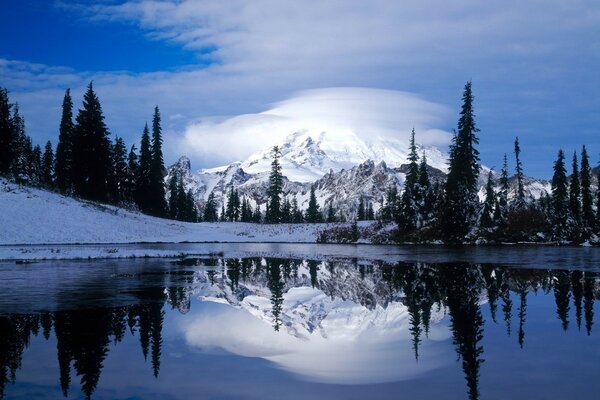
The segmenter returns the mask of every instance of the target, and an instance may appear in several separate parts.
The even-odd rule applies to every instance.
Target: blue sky
[[[503,152],[511,153],[515,135],[520,137],[525,170],[530,175],[548,178],[559,147],[571,153],[586,143],[595,166],[600,156],[600,4],[596,1],[440,1],[398,2],[387,0],[361,1],[357,0],[293,1],[269,0],[215,2],[210,0],[146,1],[84,1],[4,0],[0,18],[0,85],[8,88],[26,118],[28,132],[36,142],[56,141],[61,102],[65,88],[71,87],[78,107],[85,84],[94,79],[111,131],[131,144],[137,140],[156,103],[161,107],[165,132],[165,160],[170,163],[185,152],[192,158],[194,168],[215,166],[239,158],[266,144],[243,135],[244,130],[224,132],[222,123],[238,115],[264,113],[278,103],[293,101],[305,90],[341,87],[362,87],[408,92],[449,110],[442,119],[432,110],[429,127],[450,132],[456,125],[463,86],[468,79],[473,81],[482,160],[488,166],[499,168]],[[215,125],[219,134],[235,136],[239,149],[220,145],[216,134],[203,137],[207,123]],[[377,99],[365,100],[372,108]],[[415,119],[427,120],[426,115],[415,115]]]

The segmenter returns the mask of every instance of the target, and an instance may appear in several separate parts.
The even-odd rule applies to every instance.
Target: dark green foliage
[[[40,183],[44,186],[48,188],[53,187],[54,183],[54,155],[52,145],[50,141],[47,141],[42,158],[41,173],[41,179]]]
[[[283,200],[281,207],[280,217],[280,222],[285,223],[291,223],[292,221],[291,203],[287,197],[286,196]]]
[[[569,196],[569,208],[571,216],[575,224],[579,224],[581,216],[581,188],[579,176],[579,169],[578,165],[577,154],[574,152],[572,162],[572,173],[570,177]]]
[[[555,240],[562,240],[566,239],[567,233],[567,228],[569,216],[568,204],[569,202],[568,185],[564,161],[564,153],[562,149],[558,153],[558,158],[554,165],[554,172],[552,180],[552,213],[553,233]]]
[[[480,219],[480,227],[486,229],[493,227],[494,223],[494,211],[496,208],[496,196],[494,191],[493,182],[493,174],[491,169],[488,174],[488,178],[486,186],[486,195]]]
[[[11,121],[13,140],[13,145],[12,158],[10,166],[10,173],[14,180],[19,184],[25,184],[30,183],[30,181],[28,162],[31,161],[31,155],[33,150],[31,144],[31,140],[26,136],[25,131],[24,119],[20,116],[18,104],[16,104],[13,109],[13,114]]]
[[[520,151],[521,153],[518,136],[514,143],[514,150],[516,163],[515,166],[515,175],[517,179],[517,190],[513,205],[514,209],[519,210],[524,208],[526,204],[525,204],[524,181],[523,183],[524,177],[522,165],[520,158]]]
[[[507,155],[504,153],[503,164],[500,177],[500,189],[498,195],[497,207],[495,214],[495,223],[501,227],[503,227],[506,223],[508,211],[508,203],[509,181],[508,172]]]
[[[114,204],[123,204],[127,202],[128,192],[128,165],[127,152],[124,140],[119,137],[117,137],[113,146],[112,157],[111,199]]]
[[[302,212],[299,208],[296,196],[294,195],[292,199],[291,206],[292,222],[295,223],[300,223],[304,222],[304,218],[302,214]]]
[[[327,222],[330,223],[337,222],[337,221],[335,213],[335,209],[333,207],[333,203],[332,200],[329,204],[327,215]]]
[[[364,198],[361,196],[359,200],[358,208],[357,213],[357,220],[360,221],[365,220],[366,218],[366,214]]]
[[[584,228],[589,230],[594,224],[593,199],[591,189],[591,170],[589,162],[589,159],[585,145],[582,147],[581,158],[580,180],[581,188],[581,202],[582,206],[581,213],[581,220]]]
[[[421,191],[418,185],[419,177],[419,160],[415,140],[415,131],[413,127],[411,135],[409,157],[408,155],[409,164],[405,179],[404,189],[401,195],[399,208],[398,223],[400,232],[405,233],[409,233],[416,229],[420,221],[419,214],[419,206],[421,198]]]
[[[214,222],[218,221],[217,209],[217,205],[215,199],[214,193],[212,192],[211,192],[208,197],[207,201],[204,208],[203,220],[207,222]]]
[[[479,141],[476,134],[479,130],[475,124],[475,116],[473,108],[473,96],[471,88],[471,82],[467,82],[463,95],[463,103],[458,124],[458,132],[455,132],[450,150],[449,169],[445,187],[445,201],[442,225],[444,240],[450,243],[459,243],[463,242],[470,229],[474,224],[474,219],[476,215],[478,206],[477,191],[477,182],[479,171],[479,153],[475,146]]]
[[[15,141],[14,132],[11,115],[11,109],[12,107],[9,101],[8,92],[5,88],[0,88],[0,175],[8,175],[14,157],[15,145]]]
[[[168,187],[169,197],[168,205],[169,211],[168,216],[172,219],[176,219],[178,214],[178,182],[179,178],[177,172],[174,172],[170,178]]]
[[[84,95],[83,106],[78,113],[74,130],[74,137],[73,170],[73,181],[76,194],[86,199],[104,201],[108,201],[108,183],[111,171],[111,152],[109,138],[109,133],[104,121],[104,117],[99,99],[93,89],[92,82]]]
[[[154,110],[152,125],[151,162],[150,160],[149,180],[148,207],[147,212],[152,215],[162,217],[166,215],[166,206],[164,180],[164,163],[162,149],[162,133],[160,112],[157,105]]]
[[[369,202],[367,207],[366,214],[366,219],[370,221],[374,220],[375,219],[375,215],[373,207],[373,203]]]
[[[141,211],[148,214],[151,208],[149,202],[150,196],[149,194],[151,190],[150,185],[152,154],[150,144],[150,138],[147,124],[146,123],[142,134],[140,151],[138,175],[136,181],[136,202]]]
[[[135,145],[132,146],[128,155],[127,168],[127,178],[125,183],[124,192],[124,196],[126,203],[131,204],[136,201],[136,197],[137,179],[138,179],[140,166],[139,165],[138,158]]]
[[[309,201],[308,208],[306,212],[306,222],[311,223],[317,223],[322,222],[322,216],[316,198],[314,185],[311,187]]]
[[[389,188],[386,193],[385,203],[381,210],[381,219],[386,222],[393,221],[397,220],[397,212],[398,200],[397,187],[394,185]]]
[[[74,137],[75,127],[73,123],[73,103],[70,94],[70,89],[67,89],[64,96],[62,107],[62,113],[59,131],[59,137],[56,152],[56,163],[55,167],[56,179],[56,184],[59,190],[63,193],[68,193],[72,191],[74,175],[74,144],[75,139]]]
[[[281,154],[277,145],[273,149],[272,154],[273,160],[271,166],[271,171],[269,179],[269,186],[267,190],[268,202],[269,206],[266,215],[266,222],[271,223],[277,223],[281,222],[281,197],[283,193],[283,178],[281,166],[279,160]]]
[[[229,193],[227,202],[226,213],[225,215],[227,220],[231,222],[235,222],[239,220],[240,216],[240,205],[241,207],[238,191],[234,189],[232,185]]]

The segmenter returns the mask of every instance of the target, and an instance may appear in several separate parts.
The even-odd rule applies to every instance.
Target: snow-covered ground
[[[42,190],[19,186],[0,179],[0,245],[31,244],[74,244],[162,242],[168,243],[189,242],[281,242],[314,243],[319,231],[325,228],[327,224],[295,224],[265,225],[242,223],[187,223],[151,217],[112,206],[101,205],[78,200]]]

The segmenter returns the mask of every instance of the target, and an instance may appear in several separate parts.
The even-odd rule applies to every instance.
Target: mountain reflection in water
[[[181,314],[175,327],[189,348],[218,348],[240,356],[262,358],[307,380],[324,383],[347,384],[370,384],[408,380],[458,362],[466,383],[465,394],[470,399],[480,398],[480,378],[484,371],[486,326],[502,325],[505,335],[522,347],[527,346],[528,299],[540,297],[552,301],[557,326],[563,330],[578,329],[583,340],[593,332],[594,304],[600,297],[600,276],[596,271],[520,269],[491,265],[362,262],[358,260],[325,261],[269,258],[203,259],[163,261],[161,267],[148,270],[140,268],[90,277],[81,269],[81,285],[75,277],[65,289],[58,284],[49,285],[46,293],[38,288],[35,295],[47,299],[38,303],[27,292],[18,290],[0,302],[0,398],[11,384],[18,383],[21,364],[33,336],[42,336],[48,341],[55,335],[57,366],[56,379],[65,398],[76,384],[86,398],[91,398],[102,381],[101,377],[106,358],[127,336],[135,337],[148,366],[147,374],[160,376],[164,341],[165,315],[171,309]],[[214,305],[210,312],[193,313],[196,300]]]

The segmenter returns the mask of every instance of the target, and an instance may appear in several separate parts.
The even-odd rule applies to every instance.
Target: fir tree
[[[26,139],[28,144],[27,151],[27,173],[29,177],[29,183],[33,185],[39,185],[42,180],[42,154],[41,147],[37,144],[30,152],[31,146],[31,138],[27,137]]]
[[[311,187],[308,208],[306,214],[306,221],[310,223],[317,223],[322,221],[321,213],[319,209],[319,205],[316,200],[315,189],[314,185]]]
[[[504,226],[506,224],[508,211],[508,202],[509,182],[508,169],[507,156],[508,155],[504,154],[503,163],[500,176],[500,189],[498,194],[498,198],[495,216],[496,223],[500,226]]]
[[[189,222],[198,222],[199,217],[197,208],[192,191],[193,190],[189,189],[186,195],[186,221]]]
[[[186,194],[185,187],[183,181],[183,177],[179,174],[177,182],[177,217],[176,215],[177,220],[184,221],[186,220]]]
[[[262,215],[260,207],[260,204],[257,204],[252,217],[253,222],[257,223],[261,223],[262,221]]]
[[[365,220],[366,218],[366,214],[364,198],[361,196],[359,200],[357,215],[357,220],[360,221]]]
[[[165,215],[166,209],[165,192],[163,175],[164,167],[164,163],[162,149],[162,133],[160,112],[158,106],[155,106],[152,124],[152,141],[151,148],[152,156],[150,166],[149,189],[149,214],[160,217]]]
[[[409,232],[417,228],[417,211],[420,198],[420,191],[418,187],[419,173],[418,155],[415,140],[415,132],[414,127],[411,134],[410,147],[409,145],[410,150],[408,158],[409,162],[408,169],[405,180],[404,189],[401,196],[398,219],[400,231]]]
[[[562,149],[558,153],[558,158],[554,165],[554,172],[552,180],[552,212],[553,210],[552,220],[555,240],[564,240],[566,237],[566,233],[569,214],[568,213],[568,205],[569,201],[568,186],[564,161],[564,153]]]
[[[375,215],[372,203],[370,202],[369,201],[367,208],[366,215],[366,219],[370,221],[374,220],[375,219]]]
[[[281,222],[284,223],[288,223],[292,222],[291,208],[291,204],[288,198],[286,197],[285,197],[282,204],[281,209]]]
[[[582,147],[581,158],[581,166],[580,175],[581,193],[582,209],[581,215],[584,228],[588,229],[592,227],[594,222],[593,201],[591,189],[591,170],[587,151],[585,145]]]
[[[333,202],[332,200],[329,204],[327,215],[327,222],[330,223],[336,222],[335,210],[334,210],[333,206]]]
[[[418,207],[419,213],[419,218],[418,225],[423,226],[427,224],[432,217],[433,208],[433,204],[435,200],[431,189],[431,185],[429,177],[427,161],[425,153],[423,153],[419,167],[419,177],[418,182],[419,198],[419,203]]]
[[[128,169],[127,151],[124,140],[117,136],[112,152],[113,164],[112,201],[117,204],[122,204],[127,201]]]
[[[28,155],[32,152],[31,145],[31,141],[26,137],[25,130],[24,119],[21,117],[18,104],[15,104],[13,111],[13,115],[11,119],[11,123],[13,142],[12,149],[12,158],[10,166],[10,172],[14,180],[19,184],[24,184],[29,183],[30,177],[29,178]]]
[[[479,153],[475,146],[479,141],[476,134],[479,130],[475,124],[475,116],[473,106],[473,96],[470,82],[468,82],[463,93],[463,103],[458,124],[458,131],[454,136],[450,151],[449,170],[445,187],[445,202],[442,227],[445,242],[462,242],[472,226],[478,206],[477,191],[477,182],[479,171]]]
[[[203,220],[209,222],[215,222],[218,220],[217,211],[217,206],[216,204],[214,192],[211,192],[208,197],[204,210]]]
[[[281,166],[279,160],[281,154],[277,145],[273,149],[272,154],[273,160],[271,166],[271,171],[269,179],[269,186],[267,190],[269,209],[266,216],[268,223],[279,223],[281,219],[281,198],[283,191],[283,179]]]
[[[142,134],[140,151],[138,175],[137,174],[136,197],[136,202],[141,211],[145,213],[149,213],[151,209],[149,202],[150,190],[151,165],[152,161],[152,153],[150,145],[150,138],[147,124],[146,123]]]
[[[176,171],[174,171],[170,179],[168,188],[169,192],[169,202],[168,200],[169,213],[168,214],[170,219],[176,219],[178,212],[178,179],[179,181],[178,175]]]
[[[494,223],[493,219],[493,215],[496,204],[496,198],[493,186],[493,175],[491,169],[488,174],[488,178],[486,186],[486,195],[481,216],[480,221],[480,226],[485,229],[492,227]]]
[[[581,215],[581,187],[579,177],[579,170],[577,156],[576,152],[574,152],[572,162],[572,173],[570,178],[569,197],[569,208],[571,216],[575,224],[579,224]]]
[[[14,156],[15,144],[14,137],[14,133],[11,115],[11,107],[9,100],[8,91],[4,88],[0,88],[0,175],[8,175]]]
[[[54,155],[52,145],[50,141],[47,141],[42,159],[41,183],[48,188],[52,187],[54,183]]]
[[[395,184],[388,189],[386,193],[385,204],[382,208],[381,212],[381,216],[382,220],[387,221],[397,220],[397,205],[398,201],[397,188]]]
[[[138,158],[135,145],[132,145],[128,156],[127,171],[127,179],[124,192],[125,201],[128,203],[132,203],[135,202],[136,196],[136,192],[137,180],[139,173],[139,165]]]
[[[108,184],[111,168],[109,133],[104,121],[104,118],[100,102],[90,81],[83,102],[83,108],[79,110],[76,120],[74,143],[74,161],[73,166],[75,191],[79,195],[90,200],[106,201],[108,197]]]
[[[303,222],[303,218],[302,211],[299,209],[298,202],[295,194],[292,200],[292,210],[291,208],[292,216],[292,222],[295,223],[301,223]]]
[[[59,131],[59,140],[57,145],[55,165],[56,183],[59,190],[63,193],[68,193],[72,190],[74,175],[73,166],[74,168],[74,145],[75,137],[74,139],[73,108],[73,104],[69,89],[67,89],[64,96],[62,107],[62,113]]]
[[[518,210],[522,210],[525,206],[524,180],[522,164],[520,158],[520,151],[521,153],[518,136],[516,138],[514,144],[514,150],[516,163],[515,168],[517,183],[517,191],[516,196],[514,200],[514,208]]]

